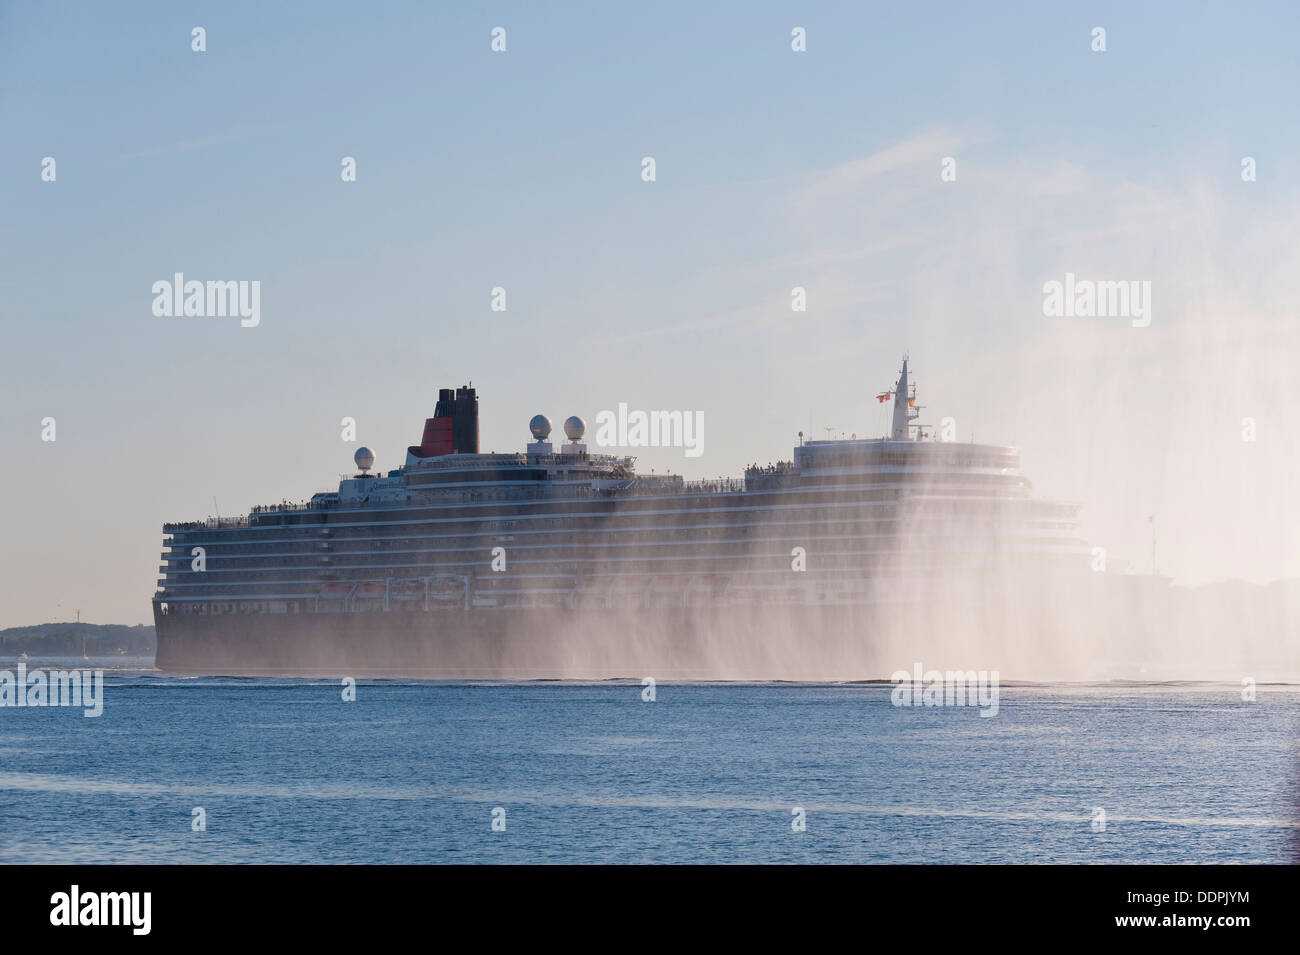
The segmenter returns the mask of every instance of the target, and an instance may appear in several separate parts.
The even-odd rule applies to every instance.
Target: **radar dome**
[[[534,438],[539,441],[545,441],[551,432],[552,428],[550,420],[544,415],[538,414],[531,419],[529,425],[530,430]]]
[[[571,441],[577,442],[581,440],[585,433],[586,425],[584,419],[575,415],[567,418],[564,423],[563,427],[566,435]]]
[[[375,458],[373,452],[366,447],[361,447],[354,453],[354,461],[357,467],[364,472],[368,470],[373,466]]]

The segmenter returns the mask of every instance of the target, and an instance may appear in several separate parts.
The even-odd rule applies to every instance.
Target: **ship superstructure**
[[[1087,548],[1077,535],[1078,506],[1033,498],[1014,447],[933,441],[916,422],[915,389],[905,360],[894,390],[891,433],[882,439],[800,441],[789,461],[746,469],[743,480],[703,482],[636,472],[634,457],[590,450],[581,417],[566,419],[564,443],[552,445],[550,420],[538,414],[529,424],[531,440],[520,453],[480,453],[477,394],[471,386],[443,390],[419,444],[409,447],[403,467],[372,475],[374,456],[364,447],[355,454],[357,473],[304,503],[254,508],[249,516],[165,525],[161,584],[154,599],[161,667],[234,669],[231,647],[247,649],[250,627],[275,642],[275,624],[288,634],[274,659],[285,661],[288,645],[310,648],[314,627],[323,643],[347,638],[352,654],[365,655],[366,633],[400,670],[406,647],[413,667],[437,669],[443,645],[451,672],[463,641],[486,638],[503,670],[510,670],[510,641],[549,627],[577,627],[597,619],[635,621],[638,641],[654,640],[652,620],[693,618],[716,627],[733,610],[839,607],[861,622],[875,605],[913,595],[924,600],[926,582],[943,576],[1057,568],[1068,574],[1086,569]],[[569,657],[583,649],[564,642]],[[402,634],[393,651],[389,631]]]

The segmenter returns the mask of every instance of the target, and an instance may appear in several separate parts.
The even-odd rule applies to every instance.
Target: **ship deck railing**
[[[177,522],[164,523],[164,534],[176,531],[210,529],[242,528],[249,526],[249,520],[247,516],[220,518],[214,517],[199,521]]]
[[[627,486],[617,489],[597,489],[594,493],[601,495],[630,494],[634,496],[659,495],[671,496],[707,493],[727,493],[745,491],[747,482],[742,478],[732,479],[721,478],[711,480],[681,481],[668,480],[659,484],[652,475],[644,484],[638,481],[630,482]]]

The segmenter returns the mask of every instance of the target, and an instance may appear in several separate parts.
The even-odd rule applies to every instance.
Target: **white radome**
[[[354,453],[354,461],[356,465],[360,470],[365,471],[371,468],[374,463],[375,457],[372,451],[366,447],[361,447]]]
[[[545,441],[553,429],[550,420],[545,415],[539,414],[533,417],[529,423],[530,432],[537,441]]]
[[[564,423],[563,428],[566,435],[571,441],[577,442],[581,440],[585,433],[586,425],[584,419],[579,416],[574,415],[567,418]]]

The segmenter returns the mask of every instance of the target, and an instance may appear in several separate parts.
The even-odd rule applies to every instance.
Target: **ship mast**
[[[919,416],[919,410],[914,407],[915,389],[909,384],[908,359],[904,357],[901,372],[893,394],[894,403],[891,440],[902,441],[910,440],[910,425],[912,420]]]

